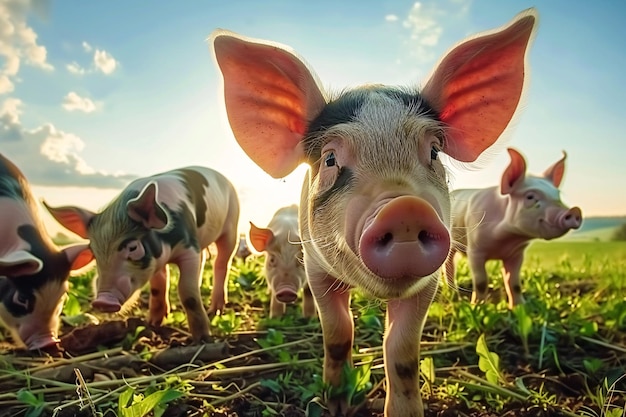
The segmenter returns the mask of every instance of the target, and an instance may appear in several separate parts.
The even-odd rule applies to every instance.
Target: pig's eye
[[[138,245],[136,243],[128,245],[128,248],[129,252],[134,252],[136,249],[137,251]]]
[[[29,299],[23,294],[18,291],[16,291],[13,296],[13,297],[12,301],[19,306],[23,307],[24,309],[28,310],[29,306]]]
[[[438,154],[440,151],[436,145],[432,145],[431,147],[431,151],[430,156],[433,161],[437,159]]]
[[[329,167],[336,166],[336,158],[334,152],[330,151],[326,156],[324,161],[325,165],[325,166]]]
[[[268,263],[270,266],[274,266],[276,263],[276,256],[273,254],[269,254],[268,257]]]

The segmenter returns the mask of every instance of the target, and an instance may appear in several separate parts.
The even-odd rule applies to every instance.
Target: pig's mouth
[[[55,337],[52,334],[49,333],[45,334],[34,334],[22,340],[29,350],[33,350],[42,349],[58,344],[59,339]]]
[[[111,289],[113,290],[99,292],[96,299],[92,302],[92,306],[96,309],[100,311],[105,312],[112,313],[120,311],[122,304],[126,299],[122,293],[115,289]]]

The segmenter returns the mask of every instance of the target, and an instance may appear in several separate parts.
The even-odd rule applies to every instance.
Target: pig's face
[[[324,118],[324,113],[312,123],[311,133],[305,140],[305,151],[309,156],[312,167],[307,199],[308,223],[313,245],[321,256],[318,260],[351,286],[359,287],[379,298],[392,298],[409,296],[416,293],[426,285],[445,258],[449,248],[444,244],[439,245],[440,241],[449,241],[448,232],[450,213],[450,204],[445,170],[438,156],[443,146],[442,140],[443,134],[440,124],[428,115],[432,112],[428,105],[416,98],[414,102],[407,103],[408,96],[399,91],[389,89],[367,88],[342,97],[334,104],[349,109],[347,118],[329,127],[330,120]],[[433,235],[420,237],[422,245],[438,246],[424,267],[414,273],[388,270],[367,263],[368,255],[364,253],[368,231],[377,216],[391,200],[404,196],[416,197],[426,201],[446,228],[440,226]],[[378,242],[378,251],[385,252],[384,242]]]
[[[59,319],[64,302],[67,296],[68,285],[67,280],[59,279],[53,279],[45,281],[37,286],[35,282],[27,277],[12,278],[0,277],[0,293],[2,293],[2,301],[0,305],[0,319],[13,334],[15,341],[21,341],[29,350],[42,348],[57,342]]]
[[[94,306],[103,311],[115,312],[120,310],[125,303],[133,303],[136,298],[132,297],[144,286],[155,273],[157,265],[156,257],[160,254],[160,243],[155,233],[130,219],[124,205],[113,205],[95,216],[89,226],[90,246],[97,263],[97,277],[95,281],[97,297],[94,301]]]
[[[580,227],[582,214],[578,208],[569,209],[561,200],[559,191],[549,180],[539,177],[527,176],[523,186],[516,190],[510,195],[512,211],[516,213],[511,220],[512,224],[529,237],[535,237],[548,240],[557,238],[562,236],[570,230]]]
[[[278,300],[285,303],[291,303],[297,300],[297,292],[304,284],[306,279],[304,269],[302,257],[302,247],[299,243],[300,239],[298,235],[292,235],[286,236],[280,235],[276,235],[267,245],[266,249],[265,267],[268,283],[271,287]]]
[[[564,175],[566,155],[547,169],[542,176],[526,175],[526,161],[521,154],[513,148],[508,149],[511,162],[503,174],[500,189],[501,193],[508,201],[506,216],[506,220],[512,230],[517,234],[531,238],[540,238],[548,240],[562,236],[570,230],[579,228],[582,222],[582,213],[578,207],[569,208],[561,201],[559,187]]]

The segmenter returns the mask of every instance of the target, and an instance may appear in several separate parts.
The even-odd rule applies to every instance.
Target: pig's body
[[[75,207],[48,208],[55,218],[66,227],[81,236],[88,239],[97,262],[97,296],[93,302],[93,307],[110,312],[119,311],[146,283],[150,281],[150,299],[149,322],[153,325],[160,325],[169,311],[168,293],[169,289],[168,263],[177,265],[180,272],[178,291],[181,302],[187,315],[190,330],[195,340],[205,340],[209,334],[209,320],[199,293],[207,247],[214,241],[217,247],[210,312],[223,310],[226,300],[226,277],[237,243],[237,225],[239,214],[239,202],[234,187],[225,177],[212,169],[201,167],[187,167],[136,180],[129,184],[113,202],[99,214]]]
[[[486,300],[488,279],[484,264],[489,260],[501,260],[503,264],[503,272],[504,282],[510,308],[525,301],[521,291],[520,274],[524,252],[533,239],[543,239],[548,240],[560,237],[570,230],[579,228],[582,221],[582,214],[578,207],[568,208],[561,202],[559,188],[565,168],[565,156],[546,170],[543,176],[526,175],[526,164],[521,154],[513,149],[509,149],[511,163],[503,175],[501,185],[480,189],[467,189],[457,190],[452,193],[453,240],[460,244],[453,247],[446,262],[446,274],[449,282],[453,283],[455,274],[454,259],[457,250],[467,255],[473,282],[472,303]]]
[[[58,343],[57,339],[60,315],[68,287],[69,272],[89,264],[90,259],[80,255],[87,245],[83,244],[72,245],[61,249],[54,244],[48,235],[39,214],[39,210],[26,179],[20,171],[11,161],[0,155],[0,237],[0,315],[0,319],[11,332],[16,342],[24,345],[29,349],[37,349]]]
[[[260,228],[251,223],[249,235],[252,246],[259,252],[265,252],[265,273],[271,298],[270,303],[270,317],[280,317],[285,313],[286,304],[293,303],[297,300],[299,290],[303,289],[303,316],[308,317],[315,315],[315,306],[306,279],[302,256],[302,248],[298,220],[298,205],[293,205],[286,207],[280,208],[274,215],[266,228]]]
[[[288,174],[303,161],[310,166],[303,185],[299,217],[306,275],[318,309],[324,338],[324,381],[339,388],[343,366],[352,363],[353,321],[350,309],[350,287],[387,301],[387,316],[383,347],[387,385],[385,417],[424,416],[419,385],[420,339],[425,318],[438,286],[438,272],[450,249],[450,203],[445,169],[437,155],[441,151],[461,161],[472,161],[497,140],[515,113],[523,87],[526,49],[533,33],[535,14],[531,11],[517,17],[508,27],[460,44],[441,61],[422,90],[373,85],[345,91],[331,98],[319,87],[316,76],[289,48],[220,31],[213,35],[214,54],[224,77],[224,95],[229,121],[237,142],[257,164],[276,179]],[[347,397],[334,395],[326,401],[331,415],[349,415]]]

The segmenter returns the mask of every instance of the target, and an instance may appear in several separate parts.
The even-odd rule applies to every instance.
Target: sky
[[[250,161],[236,143],[227,122],[223,102],[221,78],[207,39],[216,28],[228,29],[250,37],[265,39],[288,45],[303,57],[330,91],[367,83],[422,86],[439,58],[463,38],[504,25],[525,8],[537,7],[540,25],[528,56],[530,72],[524,103],[503,144],[517,148],[527,159],[529,173],[540,174],[567,151],[566,173],[561,188],[564,203],[581,207],[584,216],[626,215],[626,174],[624,133],[626,86],[624,81],[626,25],[626,3],[616,0],[593,3],[565,0],[514,1],[433,0],[331,1],[256,0],[227,2],[188,0],[183,2],[137,0],[130,2],[0,0],[0,151],[20,167],[33,186],[36,197],[54,205],[76,205],[96,211],[104,207],[132,179],[190,165],[204,165],[224,173],[236,186],[242,206],[239,231],[246,232],[249,220],[260,226],[266,225],[277,208],[298,202],[306,165],[282,179],[273,179]],[[450,189],[496,186],[509,161],[504,149],[471,169],[455,166],[450,168]],[[51,234],[64,229],[44,214]]]

